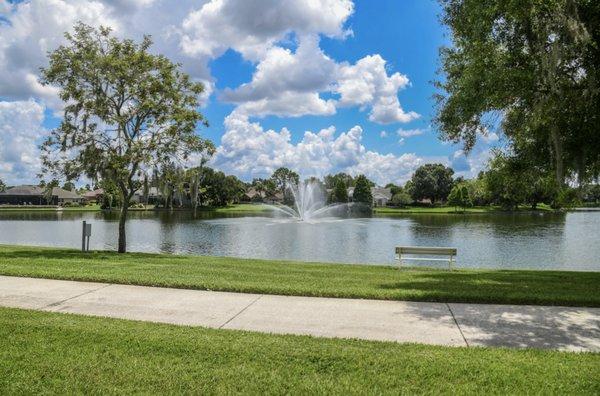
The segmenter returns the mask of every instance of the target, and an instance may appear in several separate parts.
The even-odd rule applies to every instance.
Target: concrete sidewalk
[[[327,337],[351,338],[457,346],[491,346],[547,348],[575,351],[600,351],[600,308],[582,308],[413,302],[282,296],[175,289],[0,276],[0,306],[61,312],[226,329],[236,329],[285,334],[300,334]]]

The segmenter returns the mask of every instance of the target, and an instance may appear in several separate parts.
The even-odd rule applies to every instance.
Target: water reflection
[[[129,249],[133,251],[184,253],[333,262],[387,264],[393,263],[394,247],[398,245],[437,246],[451,246],[459,248],[458,265],[464,267],[487,268],[528,268],[584,270],[600,270],[600,239],[598,232],[600,213],[536,214],[429,215],[425,214],[366,218],[326,219],[314,224],[261,215],[241,217],[235,214],[219,215],[201,211],[195,219],[189,212],[131,212],[127,225]],[[92,249],[114,249],[116,245],[117,213],[96,213],[66,212],[0,212],[0,243],[44,245],[78,247],[80,242],[80,222],[85,220],[93,223]]]

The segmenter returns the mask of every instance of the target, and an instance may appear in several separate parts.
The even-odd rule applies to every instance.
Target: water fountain
[[[285,205],[267,205],[275,210],[297,220],[310,222],[325,217],[338,216],[347,211],[351,204],[347,203],[340,203],[327,205],[325,192],[319,182],[313,180],[305,182],[301,182],[297,185],[289,185],[287,189],[291,194],[294,200],[293,207]]]

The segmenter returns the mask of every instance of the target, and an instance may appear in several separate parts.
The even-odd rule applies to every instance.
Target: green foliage
[[[348,202],[348,196],[347,189],[346,185],[342,179],[341,178],[336,181],[336,182],[335,186],[333,190],[332,198],[332,202],[337,203],[344,203]]]
[[[554,201],[552,206],[555,208],[560,208],[576,206],[580,203],[579,198],[578,190],[570,187],[563,187],[558,193],[555,201]]]
[[[487,187],[486,180],[483,173],[480,173],[477,178],[465,180],[463,183],[466,185],[470,197],[474,206],[483,206],[491,204],[490,194]]]
[[[6,189],[6,185],[2,179],[0,179],[0,192],[4,192]]]
[[[102,196],[101,209],[106,209],[111,210],[116,207],[121,207],[123,202],[121,195],[118,190],[114,182],[109,179],[99,181],[99,186],[104,191]]]
[[[138,177],[140,170],[153,168],[176,159],[187,160],[191,154],[214,150],[212,144],[200,138],[196,132],[197,122],[205,122],[199,111],[199,95],[205,90],[201,83],[194,82],[173,63],[163,56],[150,53],[151,39],[145,36],[140,44],[128,39],[121,40],[111,35],[110,28],[101,27],[97,29],[80,23],[74,27],[74,34],[65,34],[67,44],[60,46],[49,54],[49,66],[42,69],[42,84],[58,87],[60,97],[65,103],[63,119],[59,127],[53,130],[42,146],[42,161],[46,172],[65,176],[67,180],[76,180],[80,175],[112,181],[118,190],[122,202],[129,202],[141,183]],[[127,205],[122,205],[119,227],[119,253],[126,250],[125,226]]]
[[[245,191],[245,184],[236,177],[232,175],[226,175],[220,171],[216,171],[208,167],[202,168],[202,173],[200,187],[202,191],[202,203],[213,206],[225,206],[229,204],[239,202]]]
[[[76,188],[74,183],[70,181],[66,181],[68,182],[65,182],[62,188],[65,190],[70,191],[74,191]]]
[[[389,183],[385,185],[385,188],[389,188],[392,195],[399,194],[397,193],[403,192],[403,188],[400,186],[396,185],[393,183]]]
[[[54,187],[59,187],[59,182],[60,181],[55,178],[49,182],[44,184],[44,198],[48,204],[52,203],[53,196],[52,198],[52,192]]]
[[[338,181],[340,180],[348,187],[352,187],[356,184],[354,179],[351,175],[341,172],[343,173],[338,173],[334,175],[326,175],[324,179],[325,188],[330,189],[334,189]]]
[[[416,170],[411,179],[411,184],[409,188],[412,196],[414,200],[430,199],[432,203],[445,200],[453,186],[453,177],[454,171],[450,168],[448,168],[441,164],[425,164]]]
[[[300,180],[299,176],[296,172],[284,167],[276,169],[270,179],[271,179],[280,193],[283,194],[284,200],[284,204],[289,205],[293,204],[293,197],[288,187],[292,185],[298,185]]]
[[[581,191],[582,199],[583,201],[589,203],[600,203],[600,184],[590,184],[582,188],[582,193]]]
[[[472,206],[472,202],[467,185],[463,182],[455,185],[449,193],[448,198],[447,205],[452,206],[459,207],[463,209],[463,211],[468,207]]]
[[[372,182],[365,176],[361,174],[355,178],[355,186],[353,194],[353,202],[359,203],[372,207],[373,203],[373,199],[371,191]]]
[[[442,49],[440,54],[444,78],[436,84],[441,91],[437,97],[438,109],[435,121],[444,139],[454,142],[462,141],[467,151],[473,147],[478,137],[486,134],[500,122],[501,129],[507,138],[515,156],[526,156],[530,164],[554,170],[555,183],[560,186],[564,185],[565,176],[577,174],[580,182],[597,175],[600,164],[600,116],[600,88],[600,2],[585,0],[512,1],[498,0],[480,1],[458,0],[439,0],[443,7],[442,21],[450,28],[453,45]]]
[[[408,193],[401,191],[400,192],[396,192],[392,197],[392,204],[396,206],[403,207],[409,205],[413,203],[413,199],[412,198]]]
[[[515,210],[520,203],[529,203],[534,210],[539,202],[548,203],[553,202],[556,194],[555,182],[546,170],[533,166],[519,157],[508,155],[497,150],[489,164],[488,169],[482,177],[485,179],[485,185],[488,191],[491,201],[501,206],[506,209]]]

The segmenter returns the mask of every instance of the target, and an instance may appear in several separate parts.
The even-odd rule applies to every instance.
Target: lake
[[[446,246],[458,248],[457,266],[465,268],[550,269],[600,271],[600,212],[493,214],[455,215],[429,215],[425,214],[396,216],[321,220],[317,223],[304,223],[267,215],[255,216],[218,216],[213,213],[202,212],[196,219],[188,212],[149,212],[132,212],[127,224],[128,250],[142,252],[159,252],[309,261],[376,264],[394,264],[394,246]],[[0,212],[0,243],[81,248],[81,221],[85,220],[93,224],[91,248],[115,250],[117,242],[117,214],[97,212]]]

